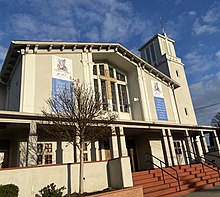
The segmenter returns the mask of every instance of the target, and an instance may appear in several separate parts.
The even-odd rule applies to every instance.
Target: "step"
[[[134,185],[137,186],[135,185],[140,185],[153,182],[157,182],[158,181],[158,177],[155,177],[147,179],[133,180]]]
[[[159,197],[163,196],[167,194],[174,193],[176,192],[176,188],[167,188],[167,189],[155,191],[156,192],[145,193],[144,191],[144,197]]]
[[[178,191],[178,192],[167,194],[168,195],[163,195],[163,197],[176,197],[185,195],[191,193],[195,192],[197,190],[194,188],[190,188],[190,189]]]
[[[169,189],[170,188],[169,184],[163,184],[161,185],[156,185],[151,187],[143,188],[143,192],[146,193],[154,192],[160,190]]]
[[[133,180],[137,180],[144,179],[153,178],[154,176],[154,174],[140,174],[137,176],[133,176]]]
[[[155,182],[151,182],[142,184],[142,187],[145,188],[154,187],[155,186],[162,185],[165,183],[162,181],[153,181]]]

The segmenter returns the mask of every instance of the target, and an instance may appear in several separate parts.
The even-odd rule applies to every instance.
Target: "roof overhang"
[[[153,75],[160,80],[168,85],[173,88],[177,88],[181,85],[175,81],[164,74],[154,67],[132,52],[120,44],[118,43],[99,43],[77,42],[56,42],[48,41],[50,42],[44,41],[12,41],[11,43],[4,62],[0,76],[3,83],[7,83],[19,57],[22,55],[30,53],[39,53],[40,51],[44,51],[44,53],[57,52],[55,53],[70,52],[76,51],[81,52],[90,52],[94,54],[101,53],[112,53],[118,55],[152,75]]]

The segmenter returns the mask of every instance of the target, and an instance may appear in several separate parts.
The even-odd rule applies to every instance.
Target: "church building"
[[[101,94],[102,100],[110,110],[119,114],[115,124],[111,125],[112,133],[109,142],[99,141],[86,145],[84,149],[85,172],[84,183],[86,192],[99,191],[111,187],[123,188],[133,186],[132,173],[160,166],[160,160],[163,161],[163,167],[189,164],[191,159],[196,154],[203,156],[208,152],[220,150],[219,141],[214,127],[198,125],[195,114],[185,72],[184,65],[180,58],[176,56],[173,39],[168,38],[165,33],[154,36],[140,48],[141,58],[118,43],[101,43],[34,41],[12,41],[10,45],[0,73],[0,184],[14,183],[19,187],[21,196],[34,196],[41,188],[53,182],[59,187],[66,186],[66,193],[77,192],[79,183],[79,150],[66,141],[55,139],[42,129],[43,119],[41,111],[46,105],[46,100],[52,96],[61,80],[69,84],[73,78],[89,84]],[[210,135],[214,143],[213,147],[207,142],[206,135]]]

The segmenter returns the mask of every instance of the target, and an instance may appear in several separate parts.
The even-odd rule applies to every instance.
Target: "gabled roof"
[[[2,68],[0,78],[5,84],[10,78],[11,73],[14,67],[20,56],[20,55],[28,53],[37,53],[41,50],[45,50],[47,52],[55,51],[60,53],[69,51],[69,52],[73,51],[88,52],[97,53],[105,51],[106,52],[114,52],[135,64],[136,66],[140,67],[147,72],[153,75],[157,78],[171,86],[175,88],[181,86],[177,82],[167,76],[145,61],[135,54],[120,44],[118,43],[103,43],[81,42],[70,42],[38,41],[12,41],[9,48]]]

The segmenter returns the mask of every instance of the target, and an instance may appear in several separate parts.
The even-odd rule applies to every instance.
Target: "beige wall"
[[[52,54],[26,54],[24,57],[25,60],[23,66],[25,68],[24,75],[22,81],[22,91],[23,89],[20,105],[21,106],[20,111],[23,112],[33,112],[38,113],[42,110],[45,105],[45,101],[50,97],[51,97],[52,89]],[[57,54],[58,57],[62,57],[67,58],[72,60],[73,78],[83,80],[83,69],[81,60],[81,56],[80,52],[75,54]]]
[[[9,104],[6,107],[7,110],[14,111],[19,111],[20,106],[20,102],[21,84],[21,79],[22,67],[22,63],[21,61],[16,65],[15,69],[12,74],[10,82],[9,81],[9,86],[6,86],[9,88],[8,95],[8,101],[5,101]]]

